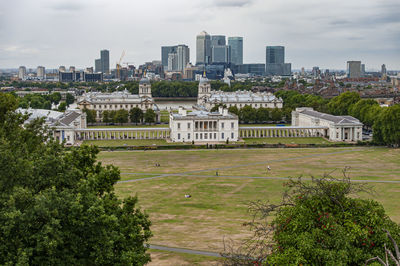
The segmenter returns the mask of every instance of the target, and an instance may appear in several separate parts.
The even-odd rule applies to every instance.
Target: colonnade
[[[244,138],[259,138],[280,137],[319,137],[326,136],[325,132],[327,128],[323,127],[239,127],[239,137]]]
[[[76,133],[76,139],[81,140],[102,140],[125,139],[166,139],[170,137],[170,128],[128,128],[122,129],[102,128],[92,129],[88,128],[86,129],[82,129],[76,130],[75,135]]]

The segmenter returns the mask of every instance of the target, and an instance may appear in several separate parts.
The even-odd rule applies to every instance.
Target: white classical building
[[[233,141],[238,141],[239,137],[239,131],[238,118],[236,115],[228,113],[228,110],[220,107],[218,112],[198,111],[193,111],[189,113],[184,108],[179,108],[179,113],[170,113],[170,139],[174,142],[193,142],[197,143],[200,142],[207,143]]]
[[[129,110],[136,107],[139,108],[144,112],[148,109],[152,109],[156,112],[157,116],[157,121],[159,121],[159,110],[152,97],[151,90],[151,86],[150,81],[146,78],[142,78],[139,83],[139,94],[130,94],[127,90],[121,91],[117,91],[112,93],[92,92],[86,93],[79,97],[77,103],[79,108],[82,109],[96,110],[97,120],[100,121],[102,116],[102,111],[116,111],[122,109]]]
[[[355,142],[362,139],[362,128],[363,124],[357,119],[351,116],[336,116],[315,111],[313,108],[303,107],[301,108],[296,108],[296,110],[292,112],[292,126],[298,127],[302,127],[315,126],[326,127],[323,129],[319,129],[322,131],[321,134],[326,137],[333,141],[338,141]]]
[[[199,82],[197,104],[203,106],[209,110],[214,106],[220,104],[224,105],[228,108],[235,105],[238,109],[242,108],[247,105],[256,108],[264,107],[265,108],[283,108],[283,100],[268,92],[258,92],[254,93],[250,91],[222,92],[224,91],[212,91],[210,81],[205,77],[201,77]]]
[[[45,118],[45,125],[49,127],[52,132],[54,136],[61,144],[64,140],[66,145],[75,145],[77,140],[76,130],[84,129],[87,127],[86,118],[86,114],[80,110],[68,110],[64,113],[60,112],[42,109],[26,109],[19,108],[17,111],[24,114],[26,113],[30,115],[28,119],[25,123],[28,123],[35,119],[41,118]]]

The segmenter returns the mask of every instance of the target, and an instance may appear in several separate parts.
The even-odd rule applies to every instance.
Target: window
[[[202,133],[200,133],[200,139],[202,139]]]
[[[208,134],[206,132],[204,135],[204,139],[207,139],[208,138]]]
[[[224,133],[221,133],[221,138],[224,139]]]
[[[231,135],[231,139],[234,139],[234,133],[232,131]]]
[[[178,137],[177,137],[179,141],[180,137],[180,133],[178,133]]]
[[[188,129],[190,129],[190,125],[192,124],[188,123],[187,126]]]
[[[339,138],[339,133],[337,131],[336,136],[336,138]]]
[[[234,122],[232,122],[231,125],[231,129],[234,129]]]
[[[96,108],[96,105],[94,105],[94,108]]]
[[[180,129],[180,123],[177,123],[177,128]]]
[[[221,126],[221,128],[224,129],[224,123],[222,121]]]
[[[189,140],[191,136],[190,137],[190,133],[187,134],[187,139]]]
[[[214,139],[217,139],[217,133],[214,133]]]
[[[209,136],[210,139],[212,139],[212,133],[210,133]]]
[[[198,133],[196,133],[196,137],[195,137],[197,141],[198,137]]]

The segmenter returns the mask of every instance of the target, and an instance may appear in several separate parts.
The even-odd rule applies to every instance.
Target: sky
[[[57,68],[61,65],[82,68],[94,66],[94,60],[100,57],[100,49],[110,49],[110,66],[114,68],[123,51],[126,53],[122,61],[137,65],[161,58],[161,46],[168,45],[185,44],[189,46],[191,61],[195,63],[196,35],[204,30],[213,35],[242,36],[244,40],[244,63],[265,63],[265,46],[270,45],[285,45],[285,61],[292,64],[292,69],[319,67],[323,69],[345,69],[347,60],[361,60],[366,66],[366,70],[379,70],[383,63],[390,70],[400,70],[400,0],[226,0],[35,0],[0,0],[0,68],[16,68],[22,64],[31,69],[41,65],[47,68]]]

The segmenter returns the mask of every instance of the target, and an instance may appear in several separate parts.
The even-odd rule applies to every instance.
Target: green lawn
[[[318,176],[331,172],[333,176],[341,177],[343,167],[351,167],[348,173],[354,179],[385,180],[400,180],[400,149],[358,147],[348,147],[344,148],[288,149],[197,150],[100,152],[99,160],[106,164],[112,164],[120,168],[124,180],[137,179],[143,177],[154,177],[164,174],[161,178],[142,180],[129,183],[120,183],[115,186],[118,196],[139,195],[139,204],[150,215],[154,235],[150,243],[178,247],[221,252],[223,236],[238,240],[242,240],[250,236],[250,232],[242,224],[250,219],[247,209],[247,203],[256,199],[278,202],[282,194],[284,181],[278,180],[251,178],[266,176],[270,177]],[[370,183],[377,193],[373,195],[362,195],[362,197],[372,198],[381,202],[394,222],[400,222],[400,211],[398,204],[400,197],[400,183]],[[172,260],[170,264],[181,265],[173,262],[175,256],[169,255],[164,260]],[[266,165],[270,165],[272,170],[266,173]],[[186,199],[184,194],[191,194],[192,198]],[[156,162],[162,166],[155,167]],[[218,167],[218,176],[215,175]],[[238,178],[245,176],[250,178]]]
[[[276,127],[278,124],[243,124],[239,124],[239,127]],[[289,126],[292,124],[280,124],[278,125],[282,125]]]
[[[155,145],[182,144],[180,143],[169,143],[165,140],[161,139],[117,139],[115,140],[86,140],[82,143],[84,144],[91,145],[96,145],[100,147],[107,147],[126,146],[144,146]]]
[[[281,137],[279,138],[244,138],[245,143],[250,144],[279,144],[329,144],[333,143],[321,137],[299,137],[295,138],[285,137]]]

